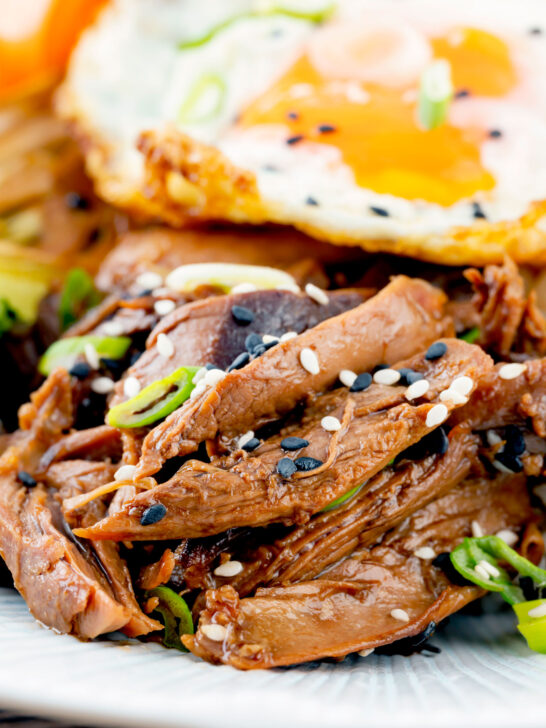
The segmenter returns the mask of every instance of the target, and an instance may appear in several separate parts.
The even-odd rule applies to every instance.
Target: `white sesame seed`
[[[415,556],[423,560],[431,560],[435,558],[436,554],[434,550],[431,547],[426,546],[418,548],[414,553],[414,557]]]
[[[443,423],[446,419],[449,413],[447,407],[443,404],[437,404],[432,407],[428,412],[426,418],[426,427],[434,427]]]
[[[114,389],[114,382],[111,378],[103,376],[93,379],[90,385],[91,389],[96,393],[101,394],[106,394],[110,392]]]
[[[521,363],[507,363],[502,366],[499,370],[499,375],[501,379],[506,380],[510,380],[516,378],[522,374],[526,369],[526,365]]]
[[[354,383],[357,377],[356,373],[350,370],[341,370],[338,376],[342,384],[350,388]]]
[[[474,386],[474,381],[470,377],[466,376],[461,376],[454,379],[450,386],[450,388],[458,392],[464,396],[468,396],[472,390]]]
[[[533,608],[527,613],[530,617],[534,618],[538,618],[546,616],[546,603],[543,603]]]
[[[218,576],[225,577],[232,577],[238,574],[243,570],[243,566],[241,562],[235,560],[231,561],[231,560],[220,565],[214,570],[214,574]]]
[[[141,385],[139,380],[133,376],[128,376],[124,381],[123,387],[124,395],[129,399],[138,395],[141,389]]]
[[[114,476],[114,480],[118,481],[131,480],[133,479],[136,468],[136,465],[127,465],[122,466],[115,471]]]
[[[207,387],[204,383],[203,380],[200,380],[190,394],[190,399],[195,399],[207,389]]]
[[[471,528],[472,536],[476,538],[481,538],[484,534],[483,530],[480,524],[475,520],[474,519],[471,523]]]
[[[146,290],[153,290],[158,288],[163,285],[163,280],[162,276],[155,272],[150,271],[146,271],[137,276],[136,281],[137,285]]]
[[[479,562],[479,564],[487,573],[493,577],[500,577],[501,573],[494,565],[484,559]]]
[[[312,283],[307,283],[305,287],[305,291],[307,295],[318,303],[322,305],[327,305],[329,301],[329,298],[325,291],[318,287]]]
[[[394,385],[400,380],[401,376],[398,371],[393,369],[388,368],[379,370],[373,375],[373,379],[377,384],[388,385]]]
[[[195,385],[204,378],[208,370],[206,367],[201,367],[195,374],[191,382]]]
[[[257,290],[257,286],[253,283],[249,282],[242,282],[232,287],[230,293],[233,294],[237,294],[253,292]]]
[[[173,356],[175,349],[174,345],[170,338],[164,333],[159,333],[157,340],[157,345],[156,343],[158,353],[165,358],[169,358]]]
[[[508,529],[503,529],[496,533],[495,535],[502,540],[509,546],[514,546],[518,541],[518,537],[516,533]]]
[[[488,430],[486,434],[487,441],[490,446],[494,446],[501,443],[502,442],[502,438],[493,430]]]
[[[474,571],[483,579],[487,581],[490,580],[490,575],[486,569],[480,564],[478,564],[474,567]]]
[[[208,370],[203,379],[202,382],[205,386],[215,387],[226,375],[226,371],[216,368]]]
[[[172,312],[176,307],[176,302],[170,299],[161,299],[154,302],[154,309],[156,313],[160,316],[164,316]]]
[[[303,368],[311,374],[314,375],[318,374],[320,372],[320,368],[317,356],[313,350],[309,348],[305,348],[301,350],[299,357],[300,361]]]
[[[390,616],[397,620],[404,622],[409,622],[410,618],[408,614],[405,610],[397,608],[396,608],[392,610],[391,609]]]
[[[100,365],[100,361],[99,356],[93,344],[87,342],[84,347],[84,355],[89,365],[94,369],[99,369]]]
[[[331,432],[337,431],[341,429],[341,424],[338,418],[331,416],[324,416],[321,421],[321,425],[324,430]]]
[[[227,629],[223,625],[217,624],[208,624],[200,627],[200,631],[209,639],[213,641],[219,642],[224,641],[227,635]]]
[[[467,397],[451,387],[441,392],[439,396],[439,399],[444,402],[449,402],[455,405],[460,405],[465,404],[469,401]]]
[[[102,333],[106,336],[110,336],[115,337],[120,336],[123,332],[123,327],[120,321],[112,320],[110,321],[106,321],[101,325]]]
[[[244,434],[238,439],[237,443],[238,449],[242,449],[244,445],[254,438],[254,431],[250,430]]]
[[[294,338],[298,335],[297,332],[293,331],[289,331],[284,334],[280,337],[280,342],[284,342]]]
[[[367,649],[359,650],[358,655],[362,657],[366,657],[370,655],[374,652],[374,648],[371,648]]]
[[[504,474],[512,474],[513,476],[514,471],[511,470],[501,462],[499,460],[495,459],[492,462],[492,464],[496,470]]]
[[[279,341],[279,337],[274,336],[269,334],[265,334],[262,336],[262,340],[264,344],[267,344]]]
[[[291,283],[287,282],[279,286],[277,286],[277,290],[282,290],[290,292],[297,294],[301,293],[301,288],[295,283]]]
[[[417,398],[421,397],[429,390],[430,386],[429,380],[422,379],[415,382],[408,386],[406,390],[405,397],[410,401]]]

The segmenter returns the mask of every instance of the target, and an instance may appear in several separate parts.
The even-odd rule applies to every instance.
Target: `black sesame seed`
[[[265,353],[266,349],[266,345],[265,344],[261,344],[254,349],[252,353],[255,358],[259,357],[260,356]]]
[[[323,464],[323,462],[315,458],[307,456],[303,456],[295,459],[294,462],[298,470],[299,471],[309,471],[314,470],[319,467]]]
[[[227,372],[230,372],[234,370],[239,369],[246,365],[250,359],[250,354],[247,352],[243,352],[237,356],[227,368]]]
[[[285,457],[278,461],[276,468],[278,474],[285,478],[290,478],[297,470],[297,468],[293,461],[289,458]]]
[[[293,120],[298,120],[300,117],[299,113],[295,111],[291,111],[286,114],[287,118]]]
[[[37,485],[37,481],[26,471],[19,471],[17,474],[17,478],[24,486],[29,487],[34,487]]]
[[[88,209],[90,205],[89,200],[82,196],[76,192],[71,192],[65,195],[65,202],[68,208],[75,210],[84,210]]]
[[[271,164],[267,164],[262,166],[262,170],[271,173],[275,173],[279,171],[279,168],[276,166]]]
[[[400,380],[399,384],[402,385],[406,385],[408,384],[407,377],[413,370],[404,367],[404,368],[399,369],[398,371],[401,377]]]
[[[308,446],[310,441],[299,437],[291,436],[284,438],[281,442],[281,448],[287,451],[294,451]]]
[[[519,456],[513,454],[505,449],[501,450],[494,458],[506,468],[511,471],[515,473],[521,472],[523,469],[523,464]]]
[[[73,365],[73,367],[69,370],[69,374],[81,380],[85,379],[91,373],[91,369],[90,365],[85,362],[78,362]]]
[[[475,219],[487,219],[485,213],[482,208],[480,204],[477,202],[473,202],[472,204],[473,216]]]
[[[137,351],[136,351],[131,355],[130,360],[130,366],[134,365],[139,359],[142,355],[143,352]]]
[[[389,211],[384,208],[379,207],[375,206],[370,206],[369,208],[371,212],[372,212],[378,216],[385,217],[389,217]]]
[[[244,326],[248,325],[254,321],[254,313],[247,308],[242,306],[234,305],[231,309],[232,316],[236,323]]]
[[[508,425],[505,431],[505,435],[506,443],[503,450],[517,456],[521,455],[525,452],[526,446],[524,437],[520,429],[514,425]]]
[[[542,35],[543,31],[544,30],[540,27],[533,27],[528,30],[530,35]]]
[[[425,355],[425,360],[435,360],[440,358],[446,354],[447,350],[447,345],[443,342],[439,341],[432,344],[428,349]]]
[[[251,333],[246,337],[245,342],[245,347],[248,352],[252,353],[255,348],[263,344],[262,337],[255,333]]]
[[[488,134],[490,138],[498,138],[502,137],[503,134],[501,130],[497,129],[491,129]]]
[[[259,439],[254,437],[247,442],[241,448],[247,452],[251,452],[255,450],[260,444],[260,440]]]
[[[381,363],[382,364],[378,364],[374,367],[373,372],[374,373],[378,371],[390,368],[389,365]]]
[[[459,89],[453,96],[457,99],[469,97],[472,93],[467,89]]]
[[[113,374],[120,376],[126,370],[126,365],[118,360],[113,359],[104,357],[101,357],[100,360],[101,364]]]
[[[300,142],[305,138],[302,134],[297,134],[299,135],[294,135],[286,139],[286,144],[291,146],[296,144]]]
[[[144,289],[140,291],[136,297],[139,298],[147,297],[153,295],[153,289],[149,288],[148,289]]]
[[[158,503],[151,506],[144,511],[140,519],[140,524],[143,526],[151,525],[156,523],[162,520],[165,516],[167,512],[167,508],[161,503]]]
[[[358,392],[366,390],[370,386],[372,382],[372,376],[369,372],[365,372],[358,375],[350,388],[350,392]]]
[[[261,345],[265,347],[266,351],[275,346],[279,343],[277,340],[275,340]]]
[[[314,197],[310,196],[306,198],[305,204],[309,206],[319,206],[319,203]]]
[[[205,369],[210,370],[218,368],[212,363],[209,362],[204,365]]]
[[[406,376],[406,380],[408,384],[409,385],[414,384],[413,383],[422,379],[424,379],[424,375],[422,373],[414,371],[410,371]]]
[[[333,125],[329,124],[322,124],[318,126],[318,132],[322,134],[326,134],[335,132],[337,131],[337,127]]]

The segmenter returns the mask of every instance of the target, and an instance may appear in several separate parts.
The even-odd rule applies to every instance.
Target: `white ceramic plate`
[[[212,666],[187,655],[153,645],[121,644],[108,640],[84,644],[71,637],[56,635],[33,622],[22,599],[9,590],[0,589],[0,707],[94,725],[139,726],[150,728],[437,728],[509,728],[546,726],[546,656],[531,653],[514,631],[511,613],[454,617],[446,629],[432,640],[443,652],[435,656],[349,658],[340,664],[316,663],[301,667],[244,673],[225,666]]]

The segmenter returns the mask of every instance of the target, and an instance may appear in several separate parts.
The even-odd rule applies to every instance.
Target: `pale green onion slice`
[[[186,99],[181,106],[178,112],[177,121],[180,124],[193,124],[206,122],[217,117],[223,108],[227,88],[225,80],[218,74],[214,73],[207,73],[197,80],[191,89]]]
[[[419,123],[426,130],[436,129],[446,121],[449,110],[449,106],[453,96],[453,86],[451,78],[451,68],[449,62],[443,59],[438,59],[426,68],[421,77],[417,110]]]
[[[327,512],[333,510],[354,497],[363,487],[366,484],[364,483],[351,489],[341,496],[340,496],[329,504],[329,505],[322,509],[322,512]]]
[[[230,263],[201,263],[181,266],[173,270],[166,278],[166,283],[169,288],[178,291],[191,291],[202,285],[210,285],[219,287],[225,292],[229,292],[232,288],[242,283],[253,283],[257,289],[282,289],[293,290],[297,285],[295,279],[286,272],[271,267],[234,264]]]
[[[306,9],[303,3],[278,3],[272,2],[262,8],[232,16],[219,23],[201,36],[180,42],[178,46],[179,50],[187,50],[205,45],[220,33],[240,20],[280,16],[307,21],[314,24],[325,22],[334,12],[337,6],[337,2],[320,3],[316,8]]]

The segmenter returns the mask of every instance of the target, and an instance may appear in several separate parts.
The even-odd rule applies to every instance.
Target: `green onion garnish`
[[[324,508],[323,507],[322,512],[327,512],[332,510],[338,507],[349,500],[357,494],[362,488],[365,484],[361,484],[351,489],[344,494],[333,501]]]
[[[5,333],[11,330],[18,318],[16,313],[13,309],[5,299],[0,299],[0,337]]]
[[[180,124],[189,124],[202,123],[215,118],[220,112],[223,106],[227,88],[225,80],[218,74],[214,73],[208,73],[199,78],[192,87],[186,99],[181,106],[177,115],[177,122]]]
[[[499,536],[486,536],[477,538],[467,538],[451,552],[450,557],[453,566],[464,578],[486,590],[500,593],[504,600],[512,605],[519,621],[518,628],[527,641],[530,648],[537,652],[546,653],[546,599],[527,601],[521,588],[513,583],[509,575],[499,562],[507,563],[521,576],[531,578],[535,587],[539,589],[546,587],[546,570],[539,568],[513,550]]]
[[[89,274],[84,270],[80,268],[74,268],[67,274],[61,294],[58,312],[61,329],[63,331],[78,320],[86,311],[99,303],[101,296],[95,288],[93,280]]]
[[[458,338],[467,342],[468,343],[474,343],[480,338],[481,332],[480,327],[474,327],[457,336]]]
[[[307,21],[314,24],[318,24],[327,20],[334,12],[338,2],[331,2],[324,6],[313,11],[306,11],[296,8],[291,8],[283,4],[273,4],[269,7],[242,13],[230,17],[219,23],[204,34],[195,38],[183,41],[178,44],[179,50],[185,50],[203,46],[220,33],[240,20],[279,16],[289,17],[295,19]]]
[[[165,629],[163,639],[163,644],[167,647],[177,649],[184,652],[187,652],[180,639],[183,634],[194,634],[194,629],[193,622],[190,610],[184,599],[171,589],[164,586],[159,586],[146,592],[145,596],[147,599],[156,597],[160,601],[153,611],[151,616],[159,616],[164,625]]]
[[[149,385],[132,398],[111,408],[107,415],[107,422],[112,426],[120,428],[134,428],[149,425],[165,417],[177,408],[188,399],[195,386],[192,380],[199,368],[186,366],[177,369],[168,376]]]
[[[451,78],[451,68],[449,62],[443,59],[435,61],[426,68],[421,77],[417,110],[419,123],[426,130],[435,129],[446,121],[451,100],[453,96],[453,86]]]
[[[39,372],[46,376],[59,366],[68,370],[73,366],[79,356],[84,354],[86,345],[92,345],[96,351],[99,357],[114,359],[119,359],[123,357],[131,343],[131,339],[127,337],[107,337],[91,335],[87,336],[61,338],[52,344],[41,358],[38,367]]]

